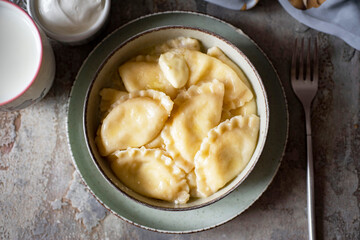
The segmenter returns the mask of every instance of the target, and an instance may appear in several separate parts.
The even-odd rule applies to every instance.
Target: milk
[[[5,103],[19,96],[31,85],[39,70],[41,59],[41,39],[37,30],[29,18],[19,9],[13,8],[9,8],[6,6],[0,6],[0,105]]]

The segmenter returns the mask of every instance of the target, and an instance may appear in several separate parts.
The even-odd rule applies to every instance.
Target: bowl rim
[[[90,154],[92,160],[99,171],[106,181],[122,194],[128,198],[142,205],[159,210],[172,211],[188,211],[204,207],[216,202],[224,198],[232,192],[245,180],[255,167],[263,151],[266,141],[268,133],[270,115],[268,98],[262,79],[252,63],[244,53],[235,45],[225,38],[213,32],[201,28],[177,25],[168,25],[166,26],[154,27],[138,33],[128,38],[122,42],[108,54],[97,69],[93,79],[92,79],[86,92],[83,113],[83,132],[86,142],[86,146]],[[95,81],[104,67],[115,53],[129,43],[147,34],[154,32],[165,30],[170,30],[173,29],[184,29],[194,31],[198,31],[215,37],[224,42],[234,50],[244,59],[255,75],[264,96],[265,110],[265,119],[264,138],[259,146],[259,138],[253,153],[258,149],[258,154],[250,167],[241,179],[237,180],[237,183],[221,195],[214,198],[206,202],[201,203],[197,205],[185,207],[181,207],[181,204],[178,205],[174,204],[174,207],[160,206],[149,204],[151,203],[144,202],[129,194],[118,187],[107,175],[101,167],[94,153],[93,149],[90,145],[90,139],[87,126],[89,100]],[[142,195],[129,188],[124,184],[124,187],[130,191],[141,196]],[[239,174],[221,188],[219,190],[225,187],[237,177],[241,172]],[[148,198],[154,201],[163,201],[158,199],[142,196]],[[251,159],[254,155],[252,155]]]

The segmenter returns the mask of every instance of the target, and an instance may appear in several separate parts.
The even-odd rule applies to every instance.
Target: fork
[[[295,40],[295,49],[292,57],[291,74],[291,84],[294,92],[302,104],[305,112],[306,131],[307,141],[307,207],[308,223],[309,239],[312,240],[316,239],[315,217],[314,198],[314,173],[313,164],[312,143],[311,120],[311,104],[317,92],[318,86],[318,67],[319,63],[318,58],[317,39],[315,38],[313,50],[311,48],[311,38],[308,39],[307,49],[304,48],[304,39],[301,39],[300,48],[298,45],[298,39]]]

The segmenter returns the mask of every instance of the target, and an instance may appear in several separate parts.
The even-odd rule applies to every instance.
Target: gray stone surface
[[[312,114],[316,195],[316,220],[319,239],[360,239],[360,160],[359,107],[360,53],[339,39],[307,28],[289,16],[275,0],[261,0],[255,8],[245,12],[227,10],[200,0],[129,0],[117,1],[113,0],[110,21],[101,35],[88,44],[76,47],[68,46],[52,41],[57,65],[55,83],[47,96],[37,104],[21,111],[9,113],[0,112],[0,239],[187,239],[191,240],[204,239],[307,239],[306,190],[306,150],[302,108],[291,89],[289,79],[290,60],[295,37],[318,37],[320,45],[320,85],[318,94],[313,103]],[[217,228],[200,233],[181,235],[162,234],[141,229],[123,221],[112,214],[96,201],[86,188],[74,168],[66,140],[66,106],[71,87],[77,72],[85,58],[101,39],[123,24],[142,15],[167,10],[188,10],[206,13],[224,20],[240,28],[260,46],[273,63],[284,86],[288,101],[290,121],[289,140],[284,158],[278,173],[267,191],[245,212],[233,220]],[[18,1],[19,5],[24,5],[24,1]]]

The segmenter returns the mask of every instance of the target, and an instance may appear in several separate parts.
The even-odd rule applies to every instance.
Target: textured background
[[[215,239],[307,239],[306,190],[306,151],[302,107],[291,90],[289,79],[290,59],[292,54],[294,38],[308,36],[318,37],[320,48],[320,85],[318,94],[313,103],[312,114],[315,171],[317,232],[319,239],[360,239],[360,160],[359,107],[360,53],[349,46],[339,39],[310,29],[290,17],[275,0],[261,0],[255,8],[245,12],[224,9],[200,0],[112,0],[110,21],[100,36],[88,44],[75,47],[67,46],[51,41],[55,53],[57,69],[55,82],[48,95],[37,104],[21,111],[9,113],[0,112],[0,239]],[[289,108],[290,124],[289,139],[284,159],[277,175],[267,191],[245,212],[233,220],[217,228],[200,233],[181,235],[162,234],[141,229],[123,221],[112,214],[96,201],[83,184],[73,165],[66,139],[66,107],[69,94],[76,75],[83,61],[92,49],[107,35],[123,24],[142,15],[168,10],[190,10],[209,14],[226,21],[241,29],[253,39],[268,56],[277,70],[286,92]],[[25,1],[18,1],[18,5],[25,6]]]

